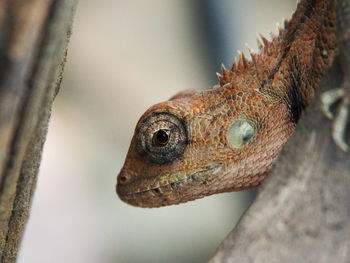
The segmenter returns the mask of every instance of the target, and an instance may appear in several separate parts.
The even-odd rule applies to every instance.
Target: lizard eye
[[[247,120],[243,119],[239,119],[234,122],[230,127],[228,131],[227,138],[229,145],[233,148],[239,149],[240,148],[250,141],[250,139],[254,136],[255,132],[254,128]]]
[[[170,131],[168,130],[161,129],[157,131],[153,134],[153,136],[152,141],[154,146],[160,146],[158,147],[166,146],[169,140],[170,135]]]
[[[139,128],[137,131],[137,152],[152,162],[159,164],[165,164],[170,163],[182,156],[187,144],[188,137],[184,122],[176,116],[169,113],[153,113],[141,123]]]

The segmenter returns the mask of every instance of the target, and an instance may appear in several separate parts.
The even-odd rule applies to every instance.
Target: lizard
[[[218,75],[219,82],[211,89],[203,91],[190,89],[180,92],[168,100],[152,106],[143,114],[138,122],[123,166],[117,178],[116,192],[121,199],[131,205],[142,207],[157,207],[182,203],[218,193],[244,190],[258,187],[268,175],[283,146],[293,133],[302,112],[310,102],[325,72],[331,65],[337,53],[335,1],[319,0],[301,0],[290,20],[285,20],[283,28],[269,40],[261,36],[258,53],[250,52],[251,59],[247,59],[242,53],[229,70],[222,66],[222,73]]]

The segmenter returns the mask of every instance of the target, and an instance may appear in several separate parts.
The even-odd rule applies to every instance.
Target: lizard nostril
[[[128,177],[124,175],[123,175],[119,177],[119,182],[122,183],[122,184],[127,182],[128,181]]]

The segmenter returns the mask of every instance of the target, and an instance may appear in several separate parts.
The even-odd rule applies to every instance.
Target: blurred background
[[[294,0],[283,1],[273,0],[132,0],[128,1],[114,0],[82,0],[77,9],[64,77],[60,93],[55,101],[36,191],[18,262],[23,263],[65,262],[86,263],[191,262],[206,262],[219,244],[232,229],[252,198],[252,192],[220,194],[180,205],[154,209],[135,208],[121,202],[115,192],[116,177],[123,164],[136,121],[150,105],[167,99],[181,90],[191,88],[206,89],[217,83],[215,72],[220,71],[220,63],[230,67],[238,49],[246,52],[245,42],[256,51],[256,39],[259,32],[267,36],[272,32],[277,32],[275,22],[283,23],[283,18],[289,18],[296,5]]]

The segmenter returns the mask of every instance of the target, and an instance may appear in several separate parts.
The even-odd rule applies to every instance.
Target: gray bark
[[[15,262],[18,249],[28,215],[31,201],[36,182],[36,177],[40,163],[42,148],[45,141],[52,103],[59,87],[62,75],[73,16],[77,0],[0,0],[0,262]]]

